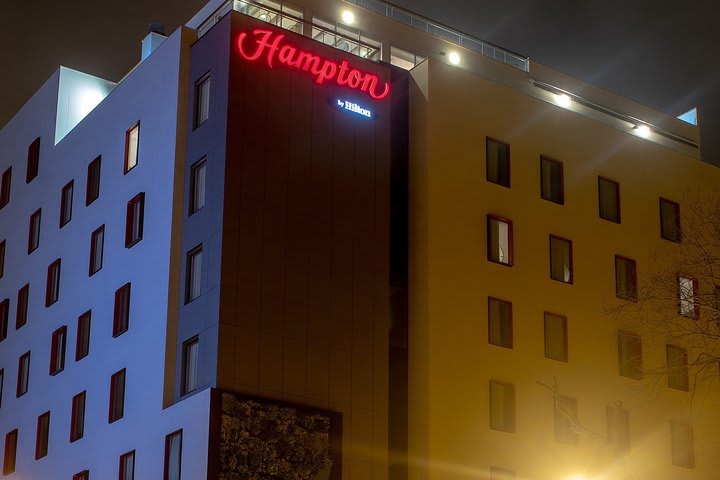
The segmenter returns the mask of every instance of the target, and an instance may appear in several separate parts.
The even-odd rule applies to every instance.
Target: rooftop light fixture
[[[555,97],[556,104],[564,108],[569,108],[571,104],[572,101],[570,97],[566,94],[556,94]]]
[[[651,132],[651,130],[649,126],[640,124],[642,125],[635,125],[634,129],[638,136],[642,137],[643,138],[648,138]]]
[[[355,17],[353,12],[349,10],[344,10],[342,13],[341,18],[342,16],[342,20],[345,24],[352,25],[355,21]]]
[[[449,61],[452,65],[458,65],[460,62],[460,55],[456,52],[451,52],[448,57]]]

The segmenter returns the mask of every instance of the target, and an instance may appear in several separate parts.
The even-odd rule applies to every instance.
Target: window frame
[[[502,265],[508,267],[512,267],[514,263],[514,249],[513,226],[513,222],[508,218],[492,214],[487,214],[486,228],[487,232],[486,238],[487,248],[487,260],[495,264]],[[492,259],[491,228],[491,221],[508,224],[508,262],[504,262]]]
[[[111,424],[124,418],[124,403],[126,391],[126,368],[123,368],[116,372],[111,376],[110,387],[110,395],[108,419],[108,423]],[[117,389],[122,386],[122,395],[118,397],[119,403],[116,404]],[[118,379],[121,379],[121,385]]]
[[[486,149],[486,182],[501,186],[507,188],[511,188],[511,167],[510,144],[493,137],[486,136],[486,141],[485,145]],[[489,170],[490,164],[489,160],[490,154],[490,143],[494,143],[498,145],[506,147],[507,151],[507,184],[501,183],[500,181],[496,182],[490,179]]]
[[[9,475],[15,472],[16,468],[17,458],[18,432],[17,427],[15,429],[7,433],[5,438],[3,464],[3,476]],[[10,445],[12,445],[12,453],[10,450]]]
[[[210,83],[211,77],[209,70],[197,80],[194,85],[194,99],[193,122],[193,131],[197,129],[210,119],[210,100],[212,84]],[[201,121],[200,119],[201,107],[201,99],[200,95],[202,87],[206,82],[208,87],[207,91],[208,111],[207,117]]]
[[[604,176],[598,175],[598,213],[600,218],[617,224],[621,224],[622,220],[621,199],[620,190],[620,186],[619,182],[610,178]],[[606,182],[616,186],[615,193],[617,209],[617,220],[610,218],[604,217],[602,213],[602,194],[601,183]]]
[[[517,426],[515,385],[512,383],[491,379],[489,382],[489,425],[491,430],[509,433],[515,433]],[[503,418],[503,426],[493,425],[493,385],[503,386],[504,392],[511,391],[512,397],[512,413],[509,420],[507,418]]]
[[[68,223],[72,220],[72,212],[74,192],[74,180],[70,180],[61,190],[60,214],[59,221],[59,228],[62,228]],[[67,193],[69,190],[69,202],[65,202],[68,197]]]
[[[699,282],[697,278],[679,272],[676,277],[677,293],[678,315],[695,320],[699,319],[700,315],[700,307],[697,302],[697,298],[699,289]],[[691,281],[693,285],[693,289],[692,306],[693,304],[692,314],[687,314],[683,313],[682,303],[684,300],[682,296],[681,283],[680,285],[681,279],[686,279]]]
[[[45,307],[47,308],[56,303],[59,299],[61,280],[61,260],[59,257],[49,265],[47,270],[46,291]]]
[[[18,290],[16,310],[15,329],[18,330],[24,326],[27,322],[29,309],[29,283],[27,283]]]
[[[103,268],[104,255],[104,247],[105,227],[105,223],[91,232],[90,250],[89,263],[88,276],[92,276]],[[97,237],[102,233],[102,240],[99,246],[100,250],[99,263],[95,263],[98,245],[97,244]]]
[[[666,344],[666,366],[668,370],[667,381],[668,388],[685,392],[689,392],[689,377],[688,354],[686,349],[678,345],[672,344]],[[683,360],[681,367],[683,371],[677,372],[671,371],[674,367],[670,365],[670,350],[674,350],[680,353]],[[672,377],[680,377],[682,384],[676,384]]]
[[[179,435],[180,437],[180,445],[178,471],[181,472],[182,470],[182,455],[183,433],[183,429],[181,428],[177,430],[166,435],[165,440],[164,468],[163,476],[163,480],[169,480],[169,471],[170,463],[169,465],[170,457],[170,442],[174,436]]]
[[[202,275],[203,253],[203,244],[201,243],[187,252],[186,256],[185,281],[185,303],[186,305],[199,298],[202,294]],[[200,272],[197,272],[200,276],[199,284],[197,294],[196,296],[192,296],[192,288],[195,271],[194,264],[194,259],[200,254]]]
[[[637,268],[637,263],[634,259],[621,255],[615,254],[615,286],[616,298],[633,302],[637,302],[638,300]],[[627,262],[633,265],[633,279],[631,295],[626,295],[620,291],[619,272],[618,266],[620,262]]]
[[[496,346],[513,350],[514,344],[513,317],[513,311],[512,302],[488,295],[487,304],[488,302],[488,344]],[[494,343],[492,340],[491,307],[493,301],[503,305],[507,305],[509,308],[508,320],[509,324],[509,345],[505,345],[500,343]],[[498,319],[498,325],[500,325],[502,318]],[[502,331],[502,327],[500,327],[500,334]]]
[[[694,447],[694,429],[692,424],[683,422],[671,421],[670,423],[671,451],[672,465],[687,468],[694,468],[696,463]],[[680,427],[686,428],[689,432],[690,436],[690,443],[689,447],[688,458],[691,461],[687,464],[681,463],[676,455],[678,448],[677,444],[680,439],[676,439],[676,429]]]
[[[82,471],[77,473],[73,475],[72,480],[89,480],[89,470],[84,470]]]
[[[28,234],[28,249],[27,253],[29,255],[39,248],[40,240],[40,234],[42,218],[42,214],[41,207],[31,214],[29,223]]]
[[[5,297],[0,303],[0,342],[6,339],[8,334],[10,317],[10,299]]]
[[[2,407],[2,403],[4,392],[4,386],[5,388],[4,379],[5,375],[4,368],[0,368],[0,408]]]
[[[134,480],[135,464],[135,450],[131,450],[121,455],[119,461],[119,480],[130,480]],[[127,479],[125,473],[125,463],[127,458],[132,457],[133,470],[132,475]]]
[[[621,330],[618,333],[618,359],[619,375],[623,377],[632,379],[639,380],[644,378],[643,371],[643,356],[642,339],[641,335]],[[630,341],[635,342],[638,347],[640,355],[636,365],[632,365],[634,357],[629,356],[626,362],[623,362],[623,339],[629,339],[624,342],[629,346],[625,348],[629,350]],[[637,369],[638,375],[632,375],[635,366]]]
[[[9,203],[12,183],[12,165],[4,171],[0,180],[0,209],[4,208]]]
[[[27,351],[19,357],[18,362],[18,372],[17,381],[16,398],[19,398],[28,393],[29,389],[30,372],[31,362],[31,351]],[[23,368],[24,359],[27,359],[27,368]]]
[[[101,183],[101,168],[102,164],[101,162],[102,156],[99,155],[89,163],[87,169],[86,192],[86,206],[90,205],[99,198]]]
[[[131,248],[143,239],[144,221],[144,214],[145,192],[140,192],[127,202],[126,217],[125,240],[125,248]],[[139,212],[137,230],[137,238],[133,238],[134,230],[134,218],[135,205],[139,205]]]
[[[550,279],[562,283],[570,285],[574,285],[574,269],[573,248],[573,244],[572,240],[552,234],[549,234],[549,256],[550,270],[549,268]],[[553,240],[564,242],[568,243],[569,261],[569,278],[567,281],[553,277]]]
[[[50,410],[38,416],[37,422],[35,456],[35,460],[38,460],[48,455],[49,441],[50,419]]]
[[[625,408],[618,401],[618,404],[606,407],[607,421],[608,442],[617,450],[615,451],[623,453],[629,452],[631,446],[630,437],[630,431],[629,410]],[[618,435],[617,425],[622,423],[624,435]],[[619,420],[618,420],[619,416],[623,416]]]
[[[189,200],[188,209],[188,216],[191,216],[204,207],[207,201],[207,164],[208,166],[207,156],[205,156],[194,163],[190,168]],[[197,206],[195,202],[196,192],[198,184],[196,174],[200,168],[205,168],[203,191],[204,191],[203,198],[203,203],[201,206]]]
[[[84,436],[84,424],[86,409],[86,390],[84,390],[73,396],[71,404],[70,444],[83,438]],[[80,416],[80,406],[82,406],[82,413]]]
[[[544,339],[544,354],[545,358],[566,363],[569,361],[569,356],[568,327],[567,316],[547,311],[543,312],[543,313]],[[562,332],[563,336],[562,340],[564,353],[564,358],[557,358],[549,355],[548,334],[548,316],[550,316],[562,320],[563,331]]]
[[[37,176],[39,172],[39,164],[40,146],[41,138],[37,137],[28,147],[27,161],[26,176],[26,184],[31,183]]]
[[[181,351],[181,362],[180,397],[191,393],[197,390],[199,384],[197,376],[198,376],[199,347],[199,335],[196,335],[182,342]],[[187,384],[188,373],[189,371],[188,355],[189,347],[193,344],[197,346],[195,369],[194,375],[195,377],[195,384],[191,390]]]
[[[554,414],[555,434],[555,441],[559,443],[576,445],[578,443],[579,437],[579,433],[571,428],[573,422],[579,425],[579,411],[576,397],[563,396],[559,396],[559,398],[555,398],[554,402],[555,416]],[[574,418],[567,418],[566,420],[562,420],[561,415],[565,415],[561,411],[562,405],[563,403],[572,405],[574,410]],[[564,429],[566,425],[568,426],[567,435],[565,435]]]
[[[678,203],[663,197],[659,197],[659,205],[660,227],[660,234],[661,238],[674,243],[682,243],[682,238],[681,220],[680,211],[680,204]],[[663,218],[663,204],[667,204],[673,207],[675,211],[675,227],[677,234],[677,238],[673,238],[665,235],[664,228],[666,223]]]
[[[76,343],[75,363],[88,356],[90,351],[90,342],[92,315],[92,310],[89,310],[78,316],[77,326]],[[82,334],[84,330],[85,323],[87,323],[87,343],[83,342],[83,338]],[[81,351],[85,354],[80,355]]]
[[[4,277],[5,266],[6,248],[6,241],[4,238],[0,243],[0,279]]]
[[[67,326],[61,326],[52,333],[51,338],[51,347],[50,362],[49,375],[53,376],[63,371],[65,367],[66,355],[67,333]],[[58,359],[60,360],[58,365]]]
[[[116,338],[129,330],[130,311],[131,301],[131,282],[128,282],[116,290],[114,300],[113,329],[113,338]],[[120,302],[125,291],[126,291],[126,295],[125,318],[120,318],[121,316]]]
[[[126,175],[136,167],[139,163],[140,130],[140,122],[139,120],[126,130],[125,135],[124,161],[123,166],[123,174]],[[130,136],[133,130],[137,130],[137,143],[135,153],[135,164],[129,168]]]
[[[542,199],[559,205],[564,205],[565,200],[564,179],[564,166],[563,162],[545,155],[540,155],[540,191]],[[550,195],[546,196],[544,191],[543,172],[543,163],[546,162],[560,166],[560,196],[559,200],[552,199]]]

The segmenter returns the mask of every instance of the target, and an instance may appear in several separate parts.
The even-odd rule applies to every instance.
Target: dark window
[[[52,337],[51,344],[50,375],[54,375],[60,372],[64,369],[65,363],[67,327],[63,326],[53,332]]]
[[[563,167],[563,163],[541,155],[541,198],[559,204],[564,204],[564,190]]]
[[[516,475],[514,471],[509,470],[495,467],[490,467],[490,480],[516,480]]]
[[[119,471],[119,480],[134,480],[134,474],[135,452],[131,451],[122,455],[120,458]]]
[[[509,145],[505,143],[487,137],[486,140],[486,177],[488,182],[498,184],[506,187],[510,187],[510,168]]]
[[[130,248],[142,239],[143,235],[144,205],[144,192],[137,195],[127,203],[126,224],[125,247]]]
[[[0,342],[7,338],[9,318],[9,299],[5,298],[0,304]]]
[[[202,260],[202,245],[199,245],[187,253],[186,264],[186,268],[185,303],[188,303],[200,296],[201,290]]]
[[[493,262],[511,266],[513,262],[513,248],[512,223],[510,220],[492,215],[488,215],[487,220],[487,250],[488,260]]]
[[[9,475],[15,471],[16,463],[16,456],[18,437],[18,430],[16,429],[6,434],[4,452],[3,471],[3,475]]]
[[[26,324],[28,316],[29,296],[29,284],[25,284],[18,292],[17,302],[16,317],[16,330],[20,328]]]
[[[59,297],[60,280],[61,260],[58,259],[49,265],[47,273],[46,294],[46,307],[49,307],[57,301]]]
[[[554,280],[571,284],[573,283],[572,248],[572,242],[566,239],[550,235],[550,277]]]
[[[566,362],[568,361],[568,345],[567,322],[566,317],[560,315],[544,312],[545,358]]]
[[[602,177],[598,177],[599,212],[599,216],[604,219],[617,223],[621,223],[620,208],[620,200],[619,183],[615,181]]]
[[[0,183],[0,209],[4,208],[9,202],[10,198],[10,194],[12,173],[12,167],[10,167],[2,174],[2,179]]]
[[[91,276],[101,269],[103,265],[104,234],[104,225],[101,226],[91,233],[90,255],[89,266],[89,275]]]
[[[675,422],[671,422],[672,463],[676,466],[691,468],[695,465],[694,451],[693,430],[692,425]]]
[[[61,228],[71,220],[72,216],[72,207],[73,195],[74,181],[70,181],[69,183],[64,186],[61,192],[61,203],[59,224],[60,228]]]
[[[84,434],[84,420],[85,414],[86,390],[73,397],[72,402],[71,421],[70,442],[76,441],[82,438]]]
[[[125,378],[126,374],[125,368],[113,374],[111,378],[110,395],[109,415],[108,419],[109,423],[115,422],[123,417],[124,413]]]
[[[165,455],[164,476],[164,480],[181,480],[181,467],[182,445],[182,430],[179,430],[166,436],[165,443]]]
[[[6,246],[6,242],[7,241],[3,240],[0,243],[0,277],[1,279],[4,275],[5,260]]]
[[[623,332],[618,333],[618,344],[619,372],[621,376],[636,379],[643,379],[642,362],[642,341],[640,336],[634,334]]]
[[[197,388],[198,357],[199,343],[199,338],[196,336],[183,343],[182,350],[181,395],[183,395],[193,391]]]
[[[28,150],[27,164],[26,179],[26,183],[30,183],[38,174],[39,164],[40,138],[38,137],[29,145]]]
[[[508,432],[515,432],[515,387],[511,384],[494,381],[490,381],[490,429]]]
[[[75,474],[72,479],[73,480],[89,480],[89,472],[88,470],[84,470]]]
[[[196,128],[204,123],[209,118],[210,98],[210,76],[206,75],[197,82],[195,86],[195,105],[194,128]]]
[[[607,407],[607,417],[608,439],[611,445],[619,452],[627,452],[630,447],[629,422],[629,412],[620,405]]]
[[[27,393],[29,386],[30,357],[30,351],[26,352],[26,353],[19,357],[18,366],[17,390],[16,395],[18,398]]]
[[[555,437],[557,441],[563,443],[576,444],[578,440],[577,426],[578,424],[578,417],[577,402],[575,398],[565,397],[560,396],[555,402]]]
[[[101,158],[100,155],[88,165],[87,172],[86,201],[86,206],[89,205],[99,197],[100,189]]]
[[[689,277],[682,275],[678,275],[678,313],[683,316],[690,318],[698,318],[700,313],[698,303],[696,302],[698,287],[698,280],[695,278]]]
[[[616,294],[617,298],[633,301],[637,301],[637,282],[636,263],[634,260],[617,255],[615,257],[615,268]]]
[[[76,353],[75,360],[78,361],[85,357],[89,354],[91,319],[91,311],[89,310],[78,317],[78,322],[76,344]]]
[[[490,344],[513,349],[512,309],[512,303],[492,297],[488,297],[488,338]]]
[[[206,159],[202,159],[196,163],[191,167],[190,178],[190,193],[189,216],[205,205],[206,183]]]
[[[668,387],[671,388],[684,391],[689,391],[689,384],[688,369],[687,354],[686,350],[680,347],[672,345],[667,345],[666,348],[668,375]]]
[[[48,452],[48,442],[50,423],[50,411],[48,411],[38,417],[37,423],[36,442],[36,446],[35,459],[37,460],[46,456]]]
[[[127,331],[129,327],[130,299],[131,284],[127,283],[120,288],[115,293],[114,315],[113,328],[113,336],[115,337]]]
[[[137,165],[138,161],[139,139],[139,122],[126,131],[125,148],[124,173],[127,173]]]
[[[4,369],[0,369],[0,408],[2,405],[2,401],[4,386]]]
[[[659,199],[660,213],[661,238],[675,242],[681,242],[680,207],[678,203],[662,198]]]
[[[29,254],[36,250],[39,246],[40,237],[41,217],[41,209],[37,209],[31,216],[29,224],[28,247],[28,254]]]

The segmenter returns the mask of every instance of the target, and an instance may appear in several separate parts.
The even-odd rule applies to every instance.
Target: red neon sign
[[[238,37],[237,44],[240,55],[245,59],[251,61],[256,61],[264,57],[269,68],[273,68],[274,61],[294,69],[308,72],[313,76],[316,83],[320,85],[327,81],[333,81],[338,85],[360,90],[368,94],[375,99],[382,99],[388,96],[391,86],[385,81],[384,86],[379,87],[380,81],[377,75],[363,72],[350,66],[344,59],[339,65],[335,62],[304,51],[283,42],[285,35],[268,30],[256,29],[252,31],[253,42],[249,34],[243,31]],[[254,47],[254,51],[249,51]]]

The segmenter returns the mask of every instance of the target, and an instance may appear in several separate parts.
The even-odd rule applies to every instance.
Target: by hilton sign
[[[381,82],[377,75],[361,71],[352,67],[344,60],[339,63],[302,50],[285,41],[285,35],[265,29],[255,29],[250,33],[244,32],[239,34],[237,44],[240,55],[247,61],[265,61],[270,69],[277,64],[284,65],[292,69],[306,72],[312,76],[317,84],[321,85],[326,82],[332,82],[338,85],[362,91],[374,99],[384,99],[390,94],[390,85],[386,82]]]

